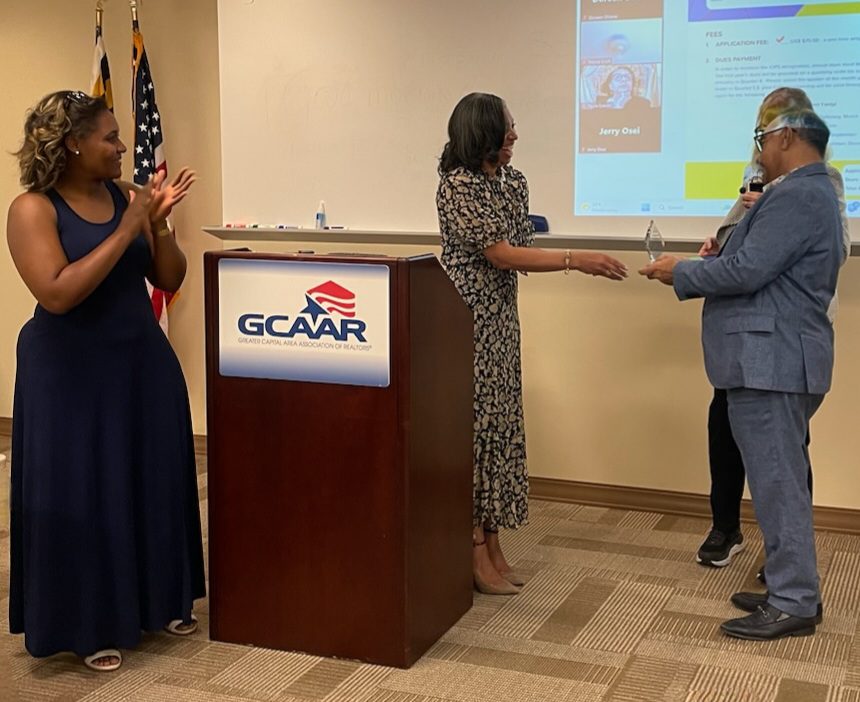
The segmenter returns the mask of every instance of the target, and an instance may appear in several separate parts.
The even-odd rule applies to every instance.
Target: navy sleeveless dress
[[[160,630],[171,620],[189,618],[194,599],[205,595],[201,531],[192,433],[186,386],[178,360],[154,316],[143,277],[152,260],[149,246],[142,234],[132,243],[110,273],[91,295],[66,314],[53,314],[37,305],[33,318],[24,325],[18,339],[12,446],[10,631],[25,634],[25,648],[35,657],[70,651],[83,656],[107,647],[132,648],[140,641],[141,630]],[[107,182],[116,209],[111,221],[97,225],[80,218],[54,190],[47,193],[55,207],[61,244],[70,263],[86,255],[115,230],[128,203],[116,184]]]

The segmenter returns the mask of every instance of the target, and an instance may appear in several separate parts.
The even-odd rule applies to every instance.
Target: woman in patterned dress
[[[528,519],[528,487],[522,397],[519,323],[517,305],[517,272],[577,271],[621,281],[628,274],[625,265],[606,254],[532,248],[534,231],[528,219],[528,184],[523,174],[510,166],[514,144],[518,137],[511,114],[500,97],[474,92],[461,99],[449,119],[447,143],[440,159],[437,205],[442,243],[442,264],[474,316],[474,459],[473,570],[476,587],[487,594],[516,594],[524,581],[506,562],[498,541],[498,529],[524,526]]]

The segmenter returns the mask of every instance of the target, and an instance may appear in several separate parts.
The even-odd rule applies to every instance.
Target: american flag
[[[133,181],[143,186],[151,175],[158,171],[168,172],[164,153],[161,117],[157,107],[155,91],[151,72],[138,22],[135,18],[133,24],[133,70],[132,91],[134,123],[135,127]],[[168,331],[168,309],[179,293],[169,293],[148,285],[154,313],[165,333]]]

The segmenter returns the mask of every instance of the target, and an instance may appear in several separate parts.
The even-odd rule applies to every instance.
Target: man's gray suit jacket
[[[702,336],[707,376],[714,387],[724,389],[743,388],[793,393],[825,394],[830,388],[833,363],[833,329],[826,312],[835,291],[842,254],[842,230],[838,200],[823,163],[813,163],[798,169],[768,191],[749,209],[717,257],[679,262],[674,269],[674,288],[679,300],[704,297]]]

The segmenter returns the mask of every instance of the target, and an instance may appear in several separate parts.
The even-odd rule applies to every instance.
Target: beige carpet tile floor
[[[697,566],[693,555],[710,525],[703,519],[532,500],[530,526],[502,537],[511,564],[529,580],[521,595],[497,598],[476,593],[472,609],[409,670],[213,642],[208,639],[208,602],[202,599],[195,608],[201,629],[186,640],[163,634],[147,634],[138,649],[126,652],[123,668],[112,674],[91,673],[71,654],[36,660],[25,653],[21,637],[8,635],[9,532],[0,530],[0,701],[46,702],[606,702],[860,702],[860,537],[820,532],[817,537],[825,619],[814,636],[767,643],[744,642],[722,636],[719,623],[739,614],[728,601],[732,591],[758,588],[754,576],[763,557],[761,537],[754,525],[744,525],[745,549],[725,570]],[[205,456],[199,456],[198,478],[205,539],[206,491]]]

